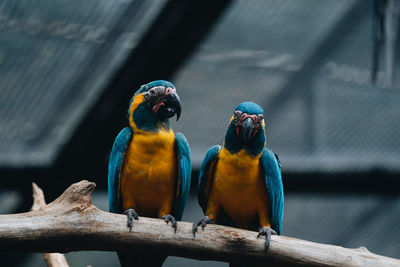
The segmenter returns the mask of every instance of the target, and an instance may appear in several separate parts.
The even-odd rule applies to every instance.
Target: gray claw
[[[128,220],[127,225],[129,228],[129,232],[131,232],[133,225],[133,219],[138,220],[139,220],[139,217],[137,213],[134,209],[128,209],[124,211],[123,214],[127,215]]]
[[[266,237],[265,246],[264,248],[264,252],[266,252],[269,246],[271,238],[271,235],[275,235],[277,234],[276,231],[268,227],[264,226],[258,230],[258,233],[257,238],[258,238],[262,235]]]
[[[194,237],[195,237],[195,233],[196,233],[199,226],[201,225],[203,232],[205,227],[208,224],[214,224],[216,223],[207,216],[205,216],[205,217],[198,221],[193,223],[192,228],[192,232]]]
[[[168,224],[170,221],[172,226],[174,229],[175,234],[177,230],[177,221],[174,216],[173,216],[169,214],[167,215],[165,215],[160,218],[163,219],[164,219],[167,224]]]

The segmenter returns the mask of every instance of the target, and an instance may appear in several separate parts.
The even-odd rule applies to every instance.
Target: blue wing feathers
[[[206,189],[210,177],[209,173],[212,163],[216,161],[218,155],[220,150],[221,150],[221,146],[217,145],[213,145],[208,151],[202,163],[202,165],[200,171],[198,185],[198,197],[199,203],[202,208],[204,213],[206,212],[207,206],[207,194]]]
[[[279,234],[281,233],[283,217],[284,197],[280,163],[277,157],[269,149],[265,148],[261,157],[260,162],[264,171],[266,185],[268,192],[270,202],[271,206],[271,227]]]
[[[177,150],[178,158],[178,193],[175,201],[174,214],[177,220],[181,220],[184,208],[186,204],[190,189],[191,177],[191,161],[189,145],[185,137],[182,133],[177,133],[175,136],[175,145]]]
[[[132,131],[130,127],[126,127],[120,131],[114,142],[110,156],[110,159],[108,169],[108,190],[109,210],[112,212],[120,212],[119,193],[119,183],[120,173],[122,166],[123,161],[126,150],[132,135]]]

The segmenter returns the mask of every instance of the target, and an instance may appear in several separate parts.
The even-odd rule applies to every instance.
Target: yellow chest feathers
[[[243,150],[242,150],[235,154],[232,154],[225,148],[220,151],[218,163],[216,167],[215,178],[223,178],[224,187],[225,186],[237,186],[249,184],[251,185],[260,179],[261,173],[259,164],[259,160],[261,155],[255,156],[250,155]]]
[[[267,196],[262,173],[259,163],[259,159],[261,155],[255,157],[248,154],[243,150],[233,155],[229,153],[226,149],[222,149],[219,154],[219,158],[215,167],[212,197],[214,202],[218,204],[224,211],[230,217],[242,228],[246,228],[249,224],[256,216],[260,210],[265,210],[268,203]]]
[[[153,213],[167,202],[171,201],[176,193],[177,179],[177,161],[176,152],[174,146],[175,141],[174,134],[172,131],[159,131],[158,133],[138,134],[134,134],[126,152],[121,172],[120,185],[123,205],[125,209],[135,207],[140,210],[143,209],[142,213]]]
[[[172,130],[167,131],[165,130],[161,130],[156,133],[134,134],[130,143],[127,151],[128,157],[133,156],[137,159],[141,159],[145,162],[150,158],[157,157],[161,157],[170,156],[174,155],[174,148],[175,138],[174,134]]]

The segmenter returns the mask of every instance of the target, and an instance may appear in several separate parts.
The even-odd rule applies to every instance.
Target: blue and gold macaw
[[[190,188],[191,162],[189,146],[185,137],[182,133],[173,134],[169,119],[176,114],[178,121],[181,111],[181,105],[179,97],[173,84],[163,80],[157,80],[142,86],[134,95],[130,102],[128,114],[130,127],[125,127],[118,135],[114,143],[110,157],[108,173],[108,194],[110,211],[116,213],[125,213],[128,217],[128,228],[132,230],[133,218],[138,220],[138,213],[142,216],[165,219],[166,223],[170,222],[176,233],[177,222],[181,219]],[[122,266],[161,266],[167,256],[161,255],[154,255],[135,252],[119,252],[118,255]]]
[[[268,248],[271,234],[280,234],[282,226],[284,201],[283,189],[280,163],[276,155],[266,148],[265,122],[263,116],[264,111],[260,106],[252,102],[243,102],[236,107],[233,115],[230,120],[223,147],[216,145],[209,149],[201,166],[198,188],[198,200],[206,216],[201,220],[193,224],[193,235],[201,224],[203,230],[207,223],[216,223],[245,229],[258,230],[258,237],[262,235],[266,236],[265,250]]]

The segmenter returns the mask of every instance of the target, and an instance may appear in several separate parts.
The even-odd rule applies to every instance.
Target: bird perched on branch
[[[284,198],[280,163],[276,155],[266,148],[266,140],[265,125],[262,108],[253,102],[243,102],[236,107],[233,115],[230,120],[223,146],[215,145],[209,149],[201,166],[198,188],[198,200],[206,216],[192,225],[194,236],[199,226],[205,227],[209,223],[216,223],[245,229],[258,230],[258,237],[262,235],[266,236],[265,249],[268,248],[271,234],[280,234],[282,225],[283,215]]]
[[[128,114],[129,118],[129,127],[125,127],[116,138],[111,152],[108,171],[108,189],[109,207],[111,212],[127,214],[128,226],[131,232],[133,225],[133,219],[139,220],[139,215],[149,217],[165,219],[166,223],[170,222],[176,233],[177,223],[181,218],[187,199],[190,187],[191,161],[189,147],[185,137],[182,133],[173,134],[170,123],[170,118],[176,115],[178,121],[181,111],[181,104],[180,99],[173,84],[163,80],[157,80],[142,86],[134,95],[130,102]],[[165,255],[148,254],[141,252],[123,251],[125,252],[117,252],[122,266],[161,266],[165,259]]]

